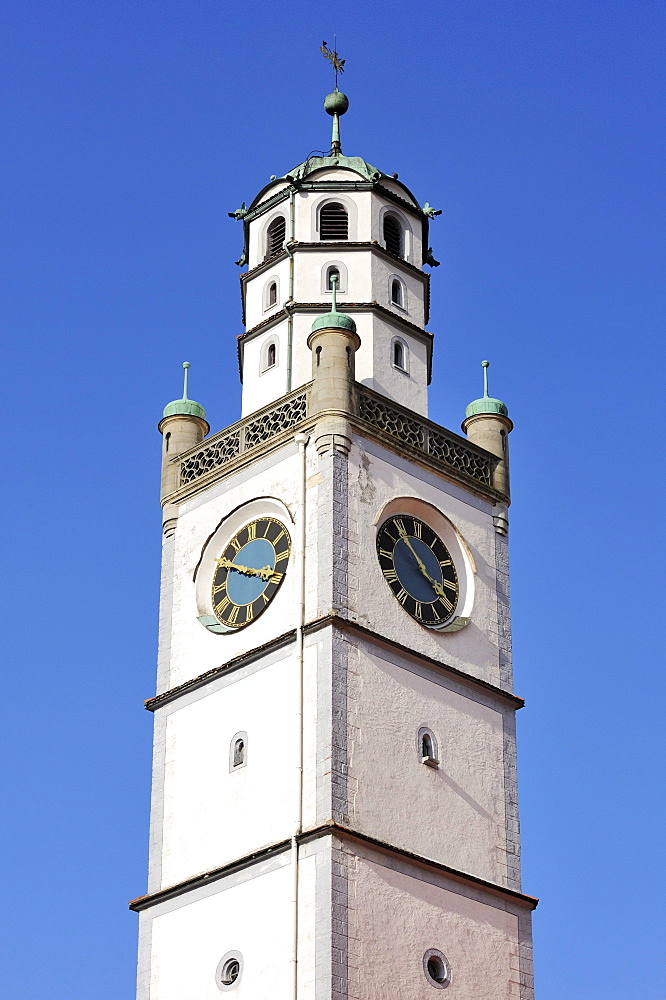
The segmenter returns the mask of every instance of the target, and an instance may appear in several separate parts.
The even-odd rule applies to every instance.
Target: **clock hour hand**
[[[218,565],[229,570],[232,569],[244,575],[253,576],[257,576],[266,581],[270,579],[274,572],[274,568],[267,566],[260,568],[249,567],[235,563],[225,557],[222,557],[216,561]]]
[[[441,597],[445,596],[444,590],[441,584],[432,577],[428,572],[425,564],[416,553],[409,539],[406,535],[403,539],[412,553],[417,563],[419,569],[422,574],[431,584],[436,593]]]

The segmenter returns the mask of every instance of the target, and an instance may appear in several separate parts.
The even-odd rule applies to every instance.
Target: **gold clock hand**
[[[272,575],[274,571],[272,567],[266,566],[259,569],[245,566],[241,564],[237,564],[222,556],[216,563],[223,568],[232,569],[242,574],[252,576],[259,576],[262,580],[267,581]]]
[[[441,584],[434,579],[428,572],[424,562],[420,558],[414,549],[409,539],[406,535],[403,540],[405,541],[415,558],[419,569],[422,574],[431,584],[436,593],[441,597],[445,596],[444,590]]]

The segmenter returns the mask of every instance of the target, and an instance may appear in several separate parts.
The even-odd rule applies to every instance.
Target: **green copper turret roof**
[[[187,395],[188,385],[188,371],[190,367],[190,362],[183,362],[184,375],[183,398],[170,402],[164,409],[163,414],[163,418],[180,415],[183,416],[194,416],[204,420],[206,419],[206,412],[203,406],[197,402],[190,400]]]
[[[320,315],[315,319],[312,325],[312,332],[322,329],[343,329],[356,333],[356,325],[353,319],[348,315],[337,311],[337,288],[338,276],[334,273],[331,277],[332,291],[332,298],[331,311]]]
[[[483,414],[496,414],[508,417],[508,409],[504,403],[500,400],[489,396],[488,389],[488,375],[487,370],[490,364],[486,359],[481,363],[484,370],[484,396],[473,401],[466,407],[466,418],[476,415]]]

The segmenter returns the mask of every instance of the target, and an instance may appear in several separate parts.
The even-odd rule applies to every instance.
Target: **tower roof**
[[[484,370],[484,395],[480,398],[473,401],[466,407],[466,418],[476,415],[483,414],[494,414],[508,417],[508,407],[500,400],[489,396],[488,389],[488,374],[487,372],[490,362],[485,360],[481,362]]]
[[[204,420],[206,419],[206,412],[203,406],[197,402],[190,400],[187,395],[188,385],[188,371],[190,367],[190,362],[183,362],[184,375],[183,398],[170,402],[164,409],[163,414],[163,418],[174,416],[194,416]]]

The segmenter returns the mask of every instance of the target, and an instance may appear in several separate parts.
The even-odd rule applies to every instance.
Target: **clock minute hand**
[[[424,562],[419,557],[413,547],[408,537],[404,537],[404,540],[414,556],[416,560],[419,569],[422,574],[431,584],[436,593],[441,597],[445,596],[444,590],[441,584],[434,579],[428,572]]]

